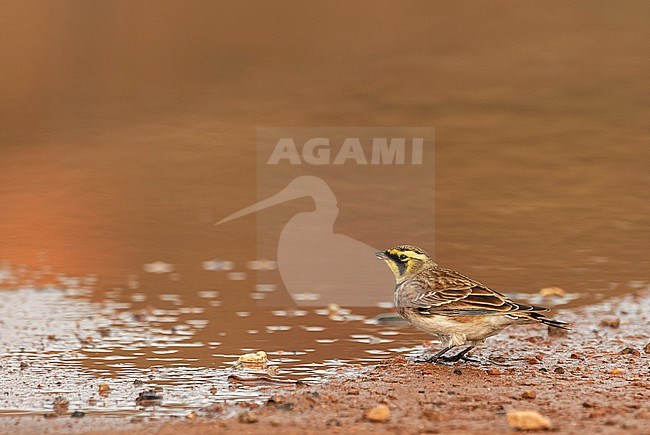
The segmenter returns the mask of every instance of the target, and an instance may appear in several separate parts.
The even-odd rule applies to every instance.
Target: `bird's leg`
[[[472,345],[468,346],[468,347],[457,354],[451,357],[439,357],[440,360],[447,362],[455,362],[461,360],[468,362],[480,362],[480,361],[464,356],[476,346]]]
[[[454,347],[455,346],[447,346],[432,356],[428,357],[423,360],[419,360],[416,362],[426,362],[430,363],[439,361],[444,354]]]
[[[476,346],[472,345],[466,349],[464,350],[458,355],[463,361],[468,362],[480,363],[481,361],[477,359],[471,358],[466,356],[466,354],[472,350]]]

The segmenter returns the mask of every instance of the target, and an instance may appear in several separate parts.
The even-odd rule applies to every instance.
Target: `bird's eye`
[[[401,255],[400,253],[399,258],[401,261],[405,261],[408,257],[406,255],[402,254]]]

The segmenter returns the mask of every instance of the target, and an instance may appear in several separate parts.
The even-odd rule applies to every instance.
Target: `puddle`
[[[130,298],[118,291],[105,292],[98,302],[95,287],[79,285],[84,280],[58,277],[59,287],[49,285],[42,288],[23,286],[15,290],[4,290],[0,302],[0,315],[3,333],[0,342],[0,367],[4,374],[0,382],[0,416],[52,413],[55,397],[62,396],[69,400],[69,410],[112,416],[185,415],[189,412],[213,403],[258,400],[266,398],[283,385],[294,385],[296,381],[313,384],[323,381],[344,363],[371,364],[388,355],[407,352],[422,341],[422,335],[396,326],[378,327],[372,319],[380,310],[368,310],[354,314],[340,309],[347,317],[329,315],[330,310],[260,310],[241,312],[208,303],[219,295],[219,291],[198,291],[204,306],[184,306],[181,295],[162,294],[143,309],[138,307],[140,298]],[[273,371],[268,373],[234,368],[241,353],[266,350]],[[141,392],[157,390],[164,398],[159,406],[139,407],[135,400]],[[108,389],[100,393],[100,385],[107,385]],[[5,277],[12,275],[4,268]]]

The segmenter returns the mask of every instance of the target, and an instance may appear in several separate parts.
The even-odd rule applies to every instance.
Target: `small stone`
[[[57,396],[54,400],[53,405],[53,409],[55,414],[58,415],[62,415],[67,413],[68,412],[69,402],[65,397],[61,396]]]
[[[650,342],[646,344],[644,348],[644,352],[648,354],[650,354]]]
[[[193,411],[189,413],[184,417],[187,419],[192,420],[196,419],[198,415],[196,414],[197,413]]]
[[[258,422],[258,418],[251,412],[250,411],[246,411],[239,415],[238,419],[240,423],[249,424],[257,423]]]
[[[646,410],[642,410],[638,412],[637,412],[635,416],[638,419],[650,419],[650,411]]]
[[[638,428],[638,427],[637,423],[633,422],[626,421],[621,424],[621,428],[627,431],[633,430]]]
[[[351,388],[347,390],[347,394],[350,395],[359,395],[359,389],[357,388]]]
[[[85,416],[85,412],[80,411],[76,410],[78,411],[74,411],[71,415],[72,418],[81,418]]]
[[[489,369],[487,371],[488,376],[489,375],[501,375],[502,373],[499,369],[493,368]]]
[[[629,347],[625,347],[620,353],[622,355],[627,355],[640,356],[640,352],[637,350],[633,348]]]
[[[440,422],[448,420],[450,417],[449,415],[445,413],[438,409],[424,409],[422,415],[426,418],[431,421],[436,422]]]
[[[458,375],[462,375],[462,370],[459,368],[455,368],[453,371],[454,374]]]
[[[259,352],[245,354],[240,356],[237,362],[235,363],[234,368],[242,367],[247,369],[261,370],[267,368],[268,358],[266,352],[262,351],[257,351]]]
[[[565,290],[559,287],[545,287],[540,290],[539,293],[542,297],[547,297],[556,296],[560,297],[565,295]]]
[[[551,421],[536,411],[514,411],[508,412],[506,416],[508,424],[512,427],[521,430],[546,430],[551,428]]]
[[[536,397],[536,392],[533,390],[527,390],[523,392],[522,397],[522,398],[527,399],[535,399]]]
[[[555,337],[562,337],[568,335],[568,330],[556,327],[547,326],[547,330],[548,336]]]
[[[557,367],[554,369],[554,373],[560,374],[564,374],[565,373],[565,369],[562,367]]]
[[[605,327],[607,327],[615,329],[619,328],[620,324],[620,319],[615,317],[610,317],[612,318],[608,318],[601,320],[600,325],[600,326]]]
[[[162,401],[162,397],[159,393],[158,395],[155,390],[150,390],[148,391],[140,392],[138,397],[136,399],[136,405],[143,406],[147,406],[160,405]]]
[[[613,375],[618,375],[625,374],[626,370],[621,368],[616,368],[612,370],[611,370],[610,374]]]
[[[219,426],[221,428],[227,428],[228,426],[228,422],[225,420],[217,420],[217,426]]]
[[[606,411],[601,409],[596,409],[590,412],[589,411],[588,417],[593,419],[594,418],[601,418],[607,415]]]
[[[372,422],[378,422],[382,423],[388,421],[390,418],[390,410],[387,405],[380,404],[369,410],[366,414],[366,419]]]
[[[110,394],[111,390],[109,385],[105,384],[100,384],[98,387],[98,393],[100,397],[108,397]]]
[[[338,305],[334,303],[330,303],[327,308],[330,316],[339,314],[340,310],[341,312],[341,307]]]
[[[281,421],[277,418],[272,418],[270,421],[270,425],[274,427],[277,427],[281,425]]]

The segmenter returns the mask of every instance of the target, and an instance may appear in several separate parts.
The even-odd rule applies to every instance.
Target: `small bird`
[[[546,318],[541,312],[549,312],[549,308],[533,306],[512,301],[502,294],[455,271],[438,266],[424,250],[416,246],[408,245],[401,245],[388,250],[376,252],[376,256],[386,262],[395,276],[394,304],[399,314],[415,327],[420,330],[436,336],[443,341],[444,348],[426,360],[428,362],[454,362],[460,360],[475,361],[465,356],[469,351],[489,337],[497,334],[509,325],[536,321],[557,328],[568,329],[568,323]],[[459,353],[450,357],[443,356],[454,347],[469,345]]]

